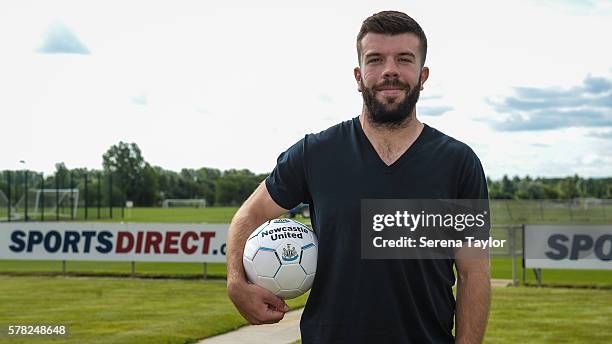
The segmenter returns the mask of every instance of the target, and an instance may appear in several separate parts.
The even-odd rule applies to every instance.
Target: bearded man
[[[242,265],[243,248],[250,232],[264,222],[277,217],[301,202],[310,204],[312,224],[319,240],[318,265],[315,280],[300,323],[302,343],[479,343],[484,336],[490,301],[489,259],[363,259],[360,255],[360,201],[366,199],[488,199],[486,179],[479,159],[468,146],[423,123],[417,118],[416,103],[429,75],[429,68],[425,66],[427,39],[420,25],[405,13],[386,10],[365,19],[357,38],[358,67],[354,68],[355,82],[364,99],[361,115],[316,134],[307,135],[279,156],[274,170],[237,212],[230,227],[228,241],[228,295],[242,315],[253,324],[279,322],[288,308],[284,301],[259,286],[247,283]],[[451,289],[457,280],[456,300]],[[456,324],[456,338],[452,333]]]

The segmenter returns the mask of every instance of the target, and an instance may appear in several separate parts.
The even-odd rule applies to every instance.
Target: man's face
[[[355,68],[355,76],[366,106],[368,110],[369,119],[372,123],[390,126],[396,126],[402,124],[413,111],[417,102],[422,85],[428,77],[428,70],[425,66],[422,70],[418,36],[410,33],[395,35],[368,33],[363,38],[361,42],[361,67]]]

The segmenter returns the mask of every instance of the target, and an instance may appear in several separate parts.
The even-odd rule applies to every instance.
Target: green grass
[[[595,290],[552,288],[494,288],[492,292],[492,307],[485,342],[490,343],[602,343],[609,342],[612,337],[612,328],[610,322],[612,311],[612,291],[606,290]]]
[[[53,343],[186,343],[235,329],[247,323],[235,309],[226,295],[225,281],[146,280],[134,279],[39,277],[16,277],[0,276],[0,325],[4,332],[10,324],[63,324],[69,327],[69,336],[54,338]],[[12,343],[50,342],[47,337],[19,337],[7,338],[0,335],[0,343]],[[287,302],[292,309],[303,306],[307,299],[306,295]]]
[[[149,262],[137,262],[135,265],[136,275],[147,277],[162,276],[169,277],[202,278],[204,273],[204,267],[202,263],[171,263]],[[78,261],[66,261],[66,272],[70,274],[83,274],[87,273],[105,275],[131,275],[131,262],[124,262]],[[20,273],[27,274],[37,273],[56,274],[62,272],[62,266],[61,261],[29,261],[7,260],[0,260],[0,273],[9,273],[16,274]],[[226,265],[222,263],[207,263],[207,276],[213,278],[226,278]]]
[[[567,289],[555,288],[492,288],[492,305],[487,329],[484,342],[502,344],[531,343],[608,343],[612,337],[612,326],[610,326],[610,316],[612,312],[612,291]],[[291,344],[302,343],[297,341]]]
[[[56,338],[52,341],[43,337],[14,337],[10,339],[0,336],[0,343],[35,343],[39,342],[76,343],[191,343],[198,339],[229,331],[246,324],[226,296],[226,290],[224,281],[152,280],[97,278],[17,277],[0,276],[0,324],[4,331],[9,324],[64,324],[69,326],[70,336]],[[492,294],[492,307],[485,343],[602,343],[612,338],[612,328],[609,323],[612,312],[612,291],[601,290],[551,288],[494,288]],[[306,303],[307,295],[288,302],[293,309]]]
[[[612,288],[612,271],[608,270],[583,270],[561,269],[544,269],[542,272],[542,280],[544,284],[554,286],[575,286],[579,287],[584,286]],[[497,279],[512,279],[512,262],[510,257],[491,257],[491,277]],[[535,284],[536,280],[535,275],[532,269],[526,269],[525,274],[527,284]],[[521,259],[517,259],[517,277],[520,281],[522,272]]]
[[[604,270],[565,270],[546,269],[542,271],[544,283],[548,285],[566,285],[603,287],[612,287],[612,271]],[[199,263],[164,263],[138,262],[136,266],[136,275],[143,277],[166,277],[189,278],[203,278],[203,265]],[[104,275],[127,276],[131,274],[131,264],[127,262],[102,262],[80,261],[67,261],[66,266],[67,274],[82,275]],[[0,260],[0,274],[61,274],[62,265],[60,261],[30,261]],[[512,273],[511,257],[492,257],[491,261],[492,271],[492,278],[501,279],[512,279]],[[219,263],[209,263],[207,272],[209,278],[226,278],[226,265]],[[535,275],[529,268],[526,272],[526,283],[536,283]],[[522,269],[520,259],[517,259],[517,276],[520,281]]]

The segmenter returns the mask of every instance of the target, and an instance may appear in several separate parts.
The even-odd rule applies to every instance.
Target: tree
[[[572,199],[580,196],[580,191],[578,185],[579,178],[576,174],[574,177],[567,177],[562,180],[559,184],[559,193],[562,199]]]
[[[119,144],[111,146],[103,156],[103,167],[105,172],[113,174],[113,184],[121,189],[126,200],[133,200],[137,202],[143,202],[143,192],[150,194],[152,190],[142,190],[145,186],[144,177],[144,173],[145,169],[150,167],[144,159],[138,146],[134,143],[119,142]],[[148,174],[152,174],[149,170]]]

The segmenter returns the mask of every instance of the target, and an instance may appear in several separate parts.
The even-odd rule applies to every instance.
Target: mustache
[[[375,91],[379,91],[384,89],[386,87],[391,87],[400,89],[405,90],[410,90],[410,86],[402,82],[398,79],[394,78],[395,79],[386,79],[380,84],[375,86],[374,89]]]

